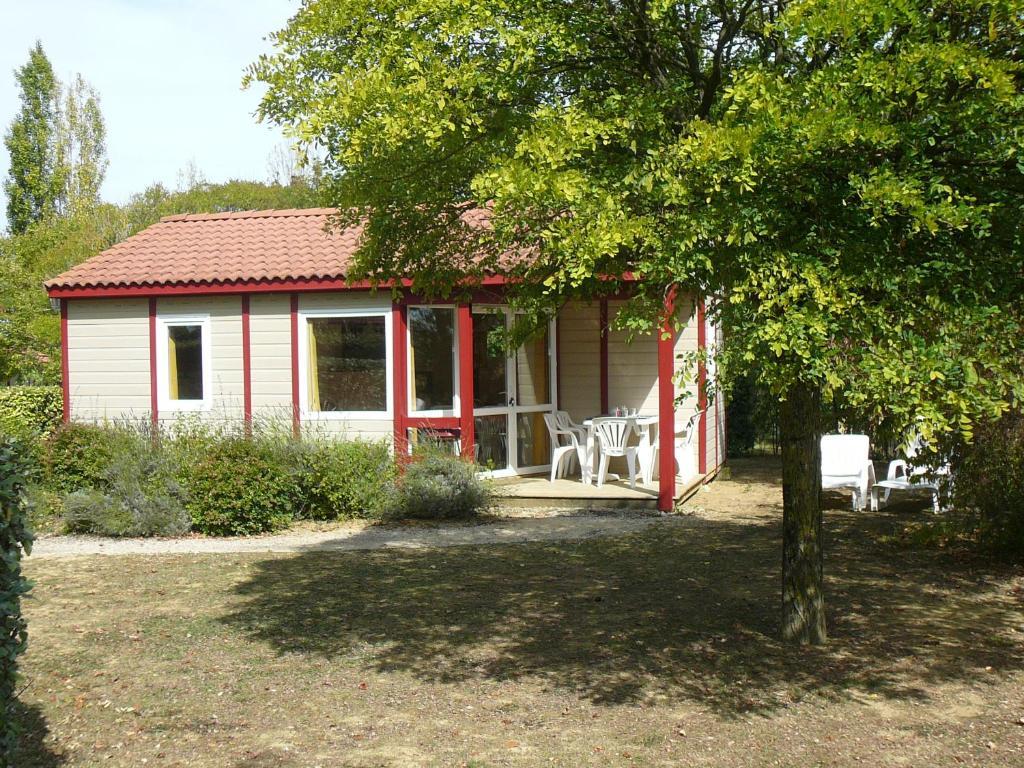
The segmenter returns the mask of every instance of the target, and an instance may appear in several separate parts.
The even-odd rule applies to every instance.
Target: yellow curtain
[[[170,400],[175,400],[179,399],[179,385],[177,367],[177,360],[176,343],[172,333],[173,328],[169,327],[167,331],[168,347],[167,351],[168,367],[168,396]]]
[[[320,402],[318,375],[318,350],[314,322],[308,321],[308,353],[309,358],[308,375],[308,383],[309,407],[310,411],[319,412],[321,407]]]
[[[535,467],[549,463],[551,458],[547,430],[544,421],[544,413],[541,412],[533,414],[533,455],[532,462]]]

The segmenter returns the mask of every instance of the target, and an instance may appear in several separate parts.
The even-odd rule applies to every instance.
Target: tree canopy
[[[928,2],[917,0],[830,0],[687,2],[664,0],[487,0],[307,0],[285,29],[273,36],[277,51],[255,63],[249,75],[269,85],[260,114],[324,152],[327,195],[351,219],[369,217],[358,276],[382,279],[406,273],[420,292],[445,295],[460,278],[499,268],[519,278],[511,299],[545,317],[568,298],[621,290],[617,275],[639,277],[619,324],[634,329],[654,328],[673,284],[709,298],[709,313],[727,329],[718,369],[726,376],[751,369],[782,399],[786,521],[800,519],[800,531],[786,529],[787,570],[804,572],[803,592],[783,621],[788,635],[823,640],[815,414],[823,401],[922,428],[928,435],[970,434],[974,421],[998,414],[1022,396],[1020,348],[1024,190],[1023,7],[1019,0]],[[458,215],[468,203],[491,207],[493,228],[483,234],[469,230]],[[498,260],[510,245],[529,256],[511,265]],[[469,247],[489,256],[480,264],[469,259]]]

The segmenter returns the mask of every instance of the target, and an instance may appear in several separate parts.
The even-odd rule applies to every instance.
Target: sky
[[[241,82],[246,66],[271,48],[266,35],[283,27],[298,7],[297,0],[0,0],[0,131],[5,132],[20,106],[13,70],[24,64],[35,41],[40,39],[58,77],[66,84],[78,72],[98,90],[106,123],[109,165],[101,193],[105,200],[121,203],[156,181],[176,188],[185,168],[193,164],[207,181],[216,182],[236,178],[264,180],[268,177],[268,155],[286,140],[277,128],[258,123],[254,116],[263,88],[257,85],[242,91]],[[10,158],[0,142],[0,176],[6,178]],[[4,214],[6,203],[0,190],[0,230],[5,229]]]

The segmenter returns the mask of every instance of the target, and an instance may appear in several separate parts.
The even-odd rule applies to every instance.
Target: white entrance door
[[[510,311],[502,307],[473,307],[474,398],[475,438],[477,446],[477,461],[495,476],[542,472],[550,467],[550,446],[543,415],[554,410],[555,371],[554,336],[551,327],[526,342],[511,354],[490,348],[489,338],[494,330],[508,328],[512,320]]]

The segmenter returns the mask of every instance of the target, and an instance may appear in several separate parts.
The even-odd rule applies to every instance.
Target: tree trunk
[[[821,497],[820,394],[817,389],[798,383],[789,389],[780,409],[780,435],[782,446],[783,482],[782,635],[783,639],[802,644],[822,644],[827,640],[823,588],[823,553]]]

